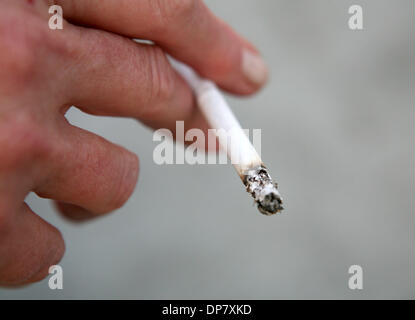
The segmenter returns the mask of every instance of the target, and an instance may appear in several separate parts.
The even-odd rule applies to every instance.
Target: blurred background
[[[63,290],[49,290],[48,280],[20,289],[0,289],[0,298],[61,299],[123,298],[128,299],[224,299],[335,298],[346,299],[387,298],[415,298],[415,214],[414,210],[415,156],[414,142],[415,132],[415,2],[411,0],[312,0],[205,0],[213,11],[259,47],[271,70],[271,78],[267,87],[256,96],[248,98],[227,97],[244,128],[262,128],[262,157],[279,183],[286,209],[282,215],[269,217],[259,214],[231,165],[156,165],[153,161],[153,133],[135,120],[91,117],[72,107],[67,118],[74,124],[97,133],[138,153],[141,163],[139,182],[132,197],[124,207],[113,214],[81,225],[70,223],[56,214],[49,201],[30,195],[27,200],[32,209],[61,230],[66,242],[66,253],[60,264],[63,269]],[[363,5],[364,31],[351,31],[348,27],[348,8],[354,4]],[[363,290],[350,290],[348,269],[353,263],[363,267]]]

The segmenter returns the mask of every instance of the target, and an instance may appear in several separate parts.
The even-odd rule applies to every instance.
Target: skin
[[[174,131],[176,120],[184,120],[186,128],[200,128],[207,131],[208,126],[196,107],[191,90],[183,80],[170,66],[166,58],[168,53],[190,65],[203,76],[212,79],[223,89],[233,94],[246,95],[256,92],[263,83],[250,82],[241,68],[241,53],[244,49],[256,53],[255,48],[209,11],[202,1],[196,0],[65,0],[56,1],[35,0],[0,0],[0,273],[0,286],[14,286],[39,281],[48,275],[48,267],[58,263],[64,254],[65,247],[61,232],[33,212],[24,201],[29,192],[34,192],[41,197],[53,199],[62,214],[70,219],[81,221],[108,213],[120,207],[128,200],[136,185],[139,167],[138,157],[133,153],[94,134],[69,124],[64,114],[72,104],[89,114],[134,118],[153,128],[167,128]],[[50,30],[48,7],[53,4],[62,6],[65,20],[63,30]],[[156,45],[134,43],[130,38],[151,39]]]

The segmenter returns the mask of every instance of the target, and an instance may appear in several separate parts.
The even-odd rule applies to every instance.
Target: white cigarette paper
[[[199,108],[212,128],[216,130],[219,140],[219,147],[225,152],[240,176],[246,187],[248,192],[253,196],[258,205],[260,212],[266,215],[270,215],[278,212],[282,210],[282,199],[277,188],[277,184],[273,182],[269,174],[260,157],[234,115],[223,96],[217,87],[212,81],[200,78],[192,68],[170,57],[169,58],[170,62],[176,70],[187,82],[194,91]],[[232,146],[220,144],[225,138]],[[226,138],[220,135],[221,132],[226,132]]]

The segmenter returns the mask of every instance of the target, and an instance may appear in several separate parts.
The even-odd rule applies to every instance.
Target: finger
[[[132,117],[140,120],[154,128],[167,128],[174,131],[177,119],[184,121],[186,128],[200,128],[205,131],[209,127],[206,121],[196,106],[192,91],[182,78],[174,71],[162,50],[156,46],[135,43],[131,40],[107,32],[82,28],[69,25],[63,34],[69,52],[66,59],[70,61],[71,77],[71,83],[67,86],[70,90],[68,103],[75,105],[88,113],[99,115]]]
[[[45,139],[45,133],[48,132],[47,119],[40,108],[36,113],[38,118],[43,120],[43,127],[23,107],[19,108],[16,104],[12,115],[3,113],[0,117],[0,144],[1,148],[0,159],[0,285],[19,285],[39,280],[47,275],[49,266],[57,263],[63,255],[64,249],[64,243],[61,235],[58,230],[33,213],[23,201],[31,189],[41,181],[44,172],[40,166],[49,150],[49,139]]]
[[[40,280],[47,276],[49,267],[58,263],[62,257],[65,250],[64,241],[59,231],[54,227],[35,214],[24,202],[15,208],[5,208],[3,205],[0,211],[0,285],[7,286],[13,286],[26,284]]]
[[[90,219],[97,216],[96,214],[83,208],[82,207],[67,203],[56,201],[54,203],[57,210],[65,217],[75,222],[82,222]]]
[[[71,21],[104,29],[130,37],[152,40],[166,51],[180,60],[189,64],[203,76],[211,79],[218,83],[224,89],[236,94],[249,94],[254,92],[267,81],[267,69],[255,47],[240,36],[221,20],[213,15],[203,2],[199,0],[164,0],[160,1],[148,0],[133,1],[127,0],[85,0],[81,1],[69,0],[60,0],[56,2],[63,6],[64,16]]]
[[[34,189],[39,196],[82,207],[90,212],[90,217],[97,216],[118,209],[128,200],[136,185],[138,174],[138,159],[136,155],[123,148],[108,141],[92,133],[65,123],[60,125],[58,136],[48,157],[45,170],[45,177],[42,183]]]

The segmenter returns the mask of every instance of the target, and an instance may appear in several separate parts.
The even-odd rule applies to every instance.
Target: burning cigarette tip
[[[283,204],[282,198],[279,192],[277,183],[274,183],[266,167],[262,165],[248,170],[243,174],[243,181],[246,187],[247,192],[251,194],[257,204],[258,209],[262,214],[267,215],[272,215],[281,212],[283,209],[282,202]]]
[[[238,121],[232,112],[224,98],[215,84],[209,80],[200,78],[195,71],[188,66],[170,57],[169,58],[175,69],[180,73],[193,89],[197,97],[198,106],[212,128],[217,129],[222,129],[231,132],[231,141],[238,141],[239,154],[244,155],[240,162],[232,162],[246,187],[247,192],[251,194],[257,204],[258,210],[265,215],[273,215],[283,210],[282,203],[282,199],[277,187],[277,184],[273,182],[267,168],[263,165],[260,157],[242,129]],[[233,160],[232,148],[225,147],[228,157]]]

